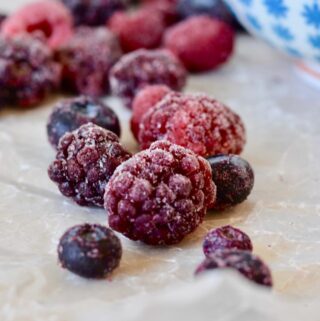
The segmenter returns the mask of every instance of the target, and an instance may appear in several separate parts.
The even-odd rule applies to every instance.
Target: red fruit
[[[131,129],[133,134],[136,139],[138,139],[140,121],[147,111],[158,103],[166,94],[170,92],[170,88],[164,85],[152,85],[146,87],[139,91],[134,99],[132,107]]]
[[[234,32],[231,27],[222,21],[205,16],[197,16],[188,19],[168,29],[165,34],[164,41],[164,45],[178,56],[188,70],[192,72],[200,72],[210,70],[215,68],[228,60],[233,51],[234,43]]]
[[[166,25],[171,25],[177,21],[179,17],[178,18],[177,7],[177,1],[175,0],[154,0],[152,1],[144,1],[145,3],[144,7],[148,9],[153,10],[161,14]]]

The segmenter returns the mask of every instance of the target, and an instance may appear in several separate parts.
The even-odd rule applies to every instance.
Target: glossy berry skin
[[[120,124],[117,116],[112,109],[97,99],[86,96],[80,96],[75,98],[59,101],[54,107],[49,117],[47,125],[47,132],[50,143],[56,148],[58,145],[60,139],[65,133],[70,132],[89,122],[93,123],[101,127],[111,131],[120,137]]]
[[[217,198],[213,208],[217,210],[223,210],[236,205],[246,200],[253,188],[254,184],[254,172],[250,164],[242,158],[236,155],[218,155],[207,158],[212,168],[212,177],[217,187]]]
[[[170,245],[178,243],[187,235],[194,231],[203,220],[208,207],[215,201],[215,187],[211,179],[211,169],[206,160],[196,155],[189,150],[166,141],[159,141],[151,145],[150,149],[136,154],[117,169],[107,185],[105,196],[105,207],[108,213],[109,226],[132,240],[138,240],[151,245]]]
[[[252,243],[248,235],[240,230],[229,225],[211,230],[206,236],[203,243],[203,250],[204,254],[208,257],[213,253],[220,250],[245,250],[251,252],[253,248]]]
[[[196,276],[197,275],[216,269],[233,269],[241,273],[245,277],[249,280],[254,282],[260,285],[268,287],[272,287],[272,276],[269,268],[259,257],[254,255],[250,251],[228,250],[222,250],[216,252],[212,254],[203,261],[198,267],[195,272]]]
[[[72,227],[66,231],[60,240],[58,247],[58,256],[62,267],[82,277],[89,278],[104,278],[109,275],[113,270],[119,266],[120,261],[122,254],[122,247],[119,239],[112,230],[103,226],[95,224],[84,224]]]
[[[103,207],[103,197],[107,183],[115,170],[121,163],[131,157],[130,153],[123,149],[119,142],[118,136],[109,131],[91,123],[87,123],[71,133],[66,133],[60,140],[58,145],[56,158],[50,165],[48,170],[49,178],[58,185],[60,192],[65,196],[71,198],[80,205],[94,206]]]

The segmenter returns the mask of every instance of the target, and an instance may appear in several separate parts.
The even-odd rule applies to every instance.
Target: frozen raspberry
[[[236,205],[246,200],[254,185],[254,171],[247,161],[236,155],[220,155],[216,156],[210,157],[208,159],[212,169],[213,180],[217,187],[217,198],[213,208],[217,210],[222,210]]]
[[[50,50],[41,39],[24,35],[25,36],[18,36],[13,39],[5,39],[0,36],[0,105],[10,104],[16,104],[25,107],[37,104],[44,99],[46,95],[59,86],[60,80],[60,66],[54,62]]]
[[[151,145],[150,149],[136,154],[117,169],[107,185],[105,196],[105,207],[108,211],[110,227],[122,233],[127,237],[133,240],[139,240],[151,245],[171,245],[179,242],[188,234],[195,230],[202,221],[206,213],[207,208],[215,201],[215,186],[211,179],[211,169],[206,160],[196,155],[191,151],[166,141],[160,141]]]
[[[63,65],[63,88],[73,92],[97,97],[106,94],[109,90],[109,71],[113,64],[118,60],[121,55],[121,50],[116,36],[107,29],[103,27],[97,28],[83,27],[79,27],[69,42],[58,50],[56,54],[56,59]]]
[[[132,107],[131,130],[137,140],[139,131],[139,125],[143,116],[147,111],[158,103],[166,94],[170,92],[170,90],[167,86],[163,85],[150,85],[152,86],[147,86],[140,91],[138,93],[134,99]]]
[[[126,52],[130,52],[142,48],[152,49],[157,47],[161,44],[162,36],[165,28],[162,15],[156,11],[152,11],[144,9],[140,9],[132,12],[121,12],[115,13],[109,21],[108,25],[112,31],[118,35],[122,49]]]
[[[149,50],[141,49],[124,56],[114,65],[110,72],[110,82],[112,93],[123,99],[124,102],[127,107],[131,108],[132,101],[139,90],[148,85],[163,84],[174,90],[181,90],[184,86],[186,82],[186,71],[178,59],[170,52],[166,50]]]
[[[208,257],[213,253],[219,250],[243,250],[252,251],[253,247],[249,236],[240,230],[229,225],[211,230],[206,236],[203,243],[203,250],[204,254]]]
[[[241,273],[245,277],[250,280],[260,285],[271,287],[272,285],[272,278],[271,273],[267,265],[258,257],[254,255],[249,251],[229,250],[222,250],[216,252],[212,254],[203,261],[199,266],[196,271],[196,275],[215,269],[224,269],[229,268],[234,269]]]
[[[81,96],[76,98],[63,100],[57,103],[54,107],[52,112],[51,112],[47,126],[47,132],[50,143],[55,147],[57,147],[59,140],[65,133],[70,132],[89,122],[93,123],[101,127],[109,130],[113,132],[118,136],[120,136],[120,126],[118,117],[107,105],[96,99],[86,96]]]
[[[167,140],[190,149],[197,154],[202,156],[206,156],[224,153],[233,153],[237,154],[241,152],[245,143],[245,129],[240,117],[223,104],[215,100],[204,95],[188,95],[172,92],[166,95],[158,104],[147,112],[140,122],[139,138],[139,142],[142,149],[148,148],[152,142],[163,139]]]
[[[234,42],[234,32],[230,26],[223,22],[218,20],[215,20],[207,16],[197,16],[188,19],[168,29],[165,34],[164,39],[165,47],[171,50],[183,63],[188,70],[192,72],[201,72],[213,69],[227,61],[233,52]]]
[[[69,12],[63,5],[55,1],[44,0],[40,1],[36,1],[25,5],[20,9],[6,19],[2,25],[1,32],[5,37],[13,37],[18,34],[31,33],[37,32],[42,34],[47,40],[48,45],[52,48],[56,48],[67,41],[72,36],[72,25],[73,21]]]
[[[105,25],[109,18],[117,11],[125,9],[125,0],[61,0],[69,9],[73,16],[75,25],[79,25],[98,26]]]
[[[152,1],[144,1],[145,3],[144,7],[150,10],[153,10],[161,14],[164,21],[167,26],[171,25],[177,21],[178,19],[177,5],[177,1],[175,0],[154,0]]]
[[[74,273],[83,277],[90,278],[103,278],[109,275],[113,270],[119,266],[120,261],[122,254],[122,247],[119,239],[112,230],[103,226],[95,224],[85,224],[75,226],[67,230],[61,238],[58,247],[58,254],[59,260],[63,268],[65,268]]]
[[[118,136],[111,132],[91,123],[87,123],[71,133],[66,133],[60,140],[58,145],[56,158],[49,167],[48,172],[50,179],[57,184],[61,193],[67,197],[71,197],[74,201],[80,205],[97,206],[103,207],[103,197],[106,185],[116,168],[131,156],[120,144]]]

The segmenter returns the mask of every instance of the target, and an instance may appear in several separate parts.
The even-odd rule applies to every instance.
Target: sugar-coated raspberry
[[[254,172],[250,164],[242,158],[236,155],[218,155],[207,158],[211,166],[212,170],[213,180],[217,187],[217,198],[213,208],[217,210],[222,210],[236,205],[246,200],[251,192],[254,185]]]
[[[70,132],[89,122],[93,123],[101,127],[109,130],[113,132],[118,136],[120,136],[120,124],[117,116],[112,109],[97,99],[92,98],[88,96],[82,96],[74,98],[59,101],[54,107],[49,117],[47,125],[47,132],[50,143],[56,148],[60,139],[65,133]]]
[[[27,4],[22,7],[5,20],[1,28],[1,33],[6,37],[13,37],[18,34],[31,33],[37,32],[42,34],[47,40],[48,45],[52,48],[58,48],[61,44],[66,43],[72,34],[72,25],[73,23],[72,18],[67,8],[57,1],[43,0],[41,1],[37,0],[37,1]]]
[[[203,261],[196,270],[195,275],[201,274],[210,270],[219,269],[234,269],[241,273],[245,277],[250,280],[260,285],[271,287],[272,285],[272,276],[270,270],[266,264],[258,257],[254,255],[249,251],[229,250],[222,250],[216,252],[212,254]]]
[[[108,25],[113,32],[118,35],[122,48],[125,52],[129,52],[143,48],[150,49],[157,48],[161,43],[162,37],[165,27],[162,15],[156,11],[152,11],[145,9],[139,9],[132,12],[116,12],[109,21]]]
[[[5,39],[0,36],[0,105],[10,104],[16,104],[20,106],[25,107],[37,104],[44,99],[46,95],[55,89],[59,86],[61,69],[59,65],[54,61],[50,50],[41,39],[25,35],[23,36],[18,36],[12,39]]]
[[[229,225],[211,230],[206,236],[203,243],[203,251],[206,256],[211,256],[209,255],[219,250],[241,250],[252,251],[253,247],[249,236],[240,230]]]
[[[168,50],[149,50],[141,49],[134,52],[124,55],[113,67],[110,72],[110,82],[112,93],[120,97],[124,102],[127,107],[131,108],[132,101],[139,90],[148,85],[164,84],[173,90],[180,90],[185,86],[187,76],[186,71],[178,59]]]
[[[71,12],[73,16],[75,25],[101,26],[106,24],[109,18],[117,11],[125,9],[125,0],[61,0],[68,8]]]
[[[166,141],[159,141],[151,145],[150,149],[140,152],[124,163],[117,169],[107,185],[105,196],[105,207],[109,216],[109,226],[132,240],[138,240],[151,245],[171,245],[179,242],[188,234],[195,230],[202,221],[206,213],[207,208],[214,202],[216,188],[211,179],[211,169],[206,160],[189,150]]]
[[[63,66],[62,80],[63,88],[72,92],[98,97],[106,94],[109,90],[109,71],[113,64],[118,60],[121,55],[121,51],[119,43],[115,35],[104,27],[95,28],[85,27],[78,27],[74,35],[67,44],[59,48],[56,54],[56,58]]]
[[[144,1],[144,7],[157,12],[161,14],[166,25],[171,25],[176,22],[177,22],[178,18],[177,5],[177,0],[154,0],[150,1]]]
[[[71,133],[66,133],[60,140],[58,145],[56,158],[49,167],[48,172],[50,179],[57,184],[61,193],[67,197],[71,198],[80,205],[96,206],[103,207],[103,197],[106,185],[115,170],[121,163],[130,158],[131,154],[120,145],[118,136],[112,132],[91,123],[87,123]]]
[[[122,247],[119,239],[112,230],[103,226],[95,224],[85,224],[72,227],[66,231],[60,240],[58,247],[58,255],[61,266],[80,276],[88,278],[103,278],[109,275],[113,270],[119,266],[122,254]]]
[[[133,134],[136,139],[138,139],[139,130],[139,126],[142,118],[147,111],[158,103],[166,94],[170,92],[170,90],[167,86],[163,85],[151,85],[147,86],[138,92],[133,101],[132,107],[131,128]]]
[[[205,16],[197,16],[188,19],[177,24],[168,29],[167,30],[164,37],[164,43],[165,47],[171,50],[183,63],[188,70],[192,72],[201,72],[213,69],[227,61],[230,57],[233,51],[234,45],[234,32],[231,27],[222,21]]]
[[[139,139],[140,147],[143,149],[148,148],[152,142],[163,139],[167,140],[190,149],[197,154],[203,156],[214,155],[224,153],[230,153],[239,154],[243,149],[245,142],[245,130],[244,125],[240,117],[230,109],[221,103],[205,95],[189,95],[173,92],[166,95],[158,104],[147,112],[140,122]]]

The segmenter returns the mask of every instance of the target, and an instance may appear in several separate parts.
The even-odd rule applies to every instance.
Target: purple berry
[[[135,155],[118,168],[107,185],[105,196],[105,207],[108,212],[109,226],[132,240],[138,240],[151,245],[171,245],[179,242],[187,235],[196,229],[198,225],[202,222],[208,208],[215,200],[215,187],[211,179],[211,168],[205,159],[182,147],[166,141],[159,141],[152,144],[150,148]]]
[[[242,250],[252,251],[253,247],[249,236],[240,230],[229,225],[215,229],[211,230],[206,236],[203,243],[203,251],[206,256],[208,256],[213,253],[219,250],[227,249]]]
[[[120,128],[119,119],[112,109],[97,99],[86,96],[81,96],[76,98],[63,100],[56,104],[49,118],[47,126],[47,132],[50,143],[56,148],[58,146],[59,140],[65,133],[70,132],[87,123],[91,122],[101,127],[109,130],[113,132],[118,136],[120,136]]]
[[[120,261],[122,254],[122,247],[119,239],[112,230],[103,226],[95,224],[84,224],[75,226],[67,230],[61,238],[58,247],[58,255],[61,266],[80,276],[88,278],[103,278],[109,275],[113,270],[119,266]]]
[[[56,158],[49,167],[48,172],[50,179],[57,184],[61,193],[67,197],[71,198],[80,205],[96,206],[103,207],[103,197],[107,183],[115,170],[121,163],[131,157],[130,153],[123,149],[119,142],[119,137],[112,132],[91,123],[87,123],[71,133],[66,133],[60,140],[58,145]]]
[[[236,155],[220,155],[207,158],[212,168],[212,178],[217,187],[217,199],[212,209],[222,210],[236,205],[246,200],[254,185],[254,173],[252,168],[248,162],[242,158]]]
[[[258,257],[254,255],[249,251],[229,250],[222,250],[216,252],[212,254],[203,261],[198,267],[195,272],[196,275],[198,275],[208,271],[209,270],[220,269],[224,269],[229,268],[234,269],[241,273],[246,278],[260,285],[271,287],[272,285],[272,278],[270,270],[266,264]]]

